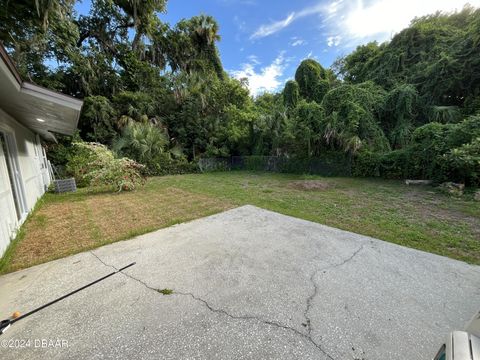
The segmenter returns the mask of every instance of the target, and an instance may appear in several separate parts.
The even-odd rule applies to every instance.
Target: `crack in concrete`
[[[170,296],[178,295],[182,296],[186,296],[191,298],[196,301],[201,302],[208,310],[212,312],[221,314],[235,320],[252,320],[271,326],[282,329],[291,331],[300,336],[304,338],[308,341],[330,360],[334,360],[335,359],[331,356],[318,344],[308,335],[301,332],[294,328],[271,321],[262,319],[258,317],[254,316],[246,315],[241,316],[232,314],[223,309],[219,309],[215,308],[207,301],[193,294],[194,293],[174,291]],[[124,275],[140,283],[147,288],[154,291],[158,293],[159,289],[150,286],[143,281],[128,274],[122,273]]]
[[[190,297],[194,300],[202,303],[209,311],[223,315],[235,320],[251,320],[259,322],[266,325],[290,331],[307,340],[329,360],[335,360],[332,356],[323,349],[321,345],[314,340],[311,335],[312,328],[311,327],[310,320],[307,315],[307,329],[308,333],[306,334],[292,327],[268,320],[263,319],[259,317],[250,315],[243,315],[241,316],[232,314],[223,309],[213,307],[208,301],[189,292],[184,292],[174,291],[171,296],[177,295]],[[341,266],[354,258],[363,247],[363,244],[353,255],[341,263],[339,264],[334,264],[328,267],[320,269],[314,272],[310,278],[315,288],[315,292],[307,300],[307,309],[305,312],[306,316],[311,306],[311,302],[318,292],[318,288],[314,280],[315,275],[320,271]],[[126,273],[121,272],[121,274],[141,284],[148,289],[159,293],[160,289],[150,286],[146,282]],[[89,252],[100,262],[105,266],[118,270],[115,266],[108,264],[92,251]]]
[[[140,283],[147,288],[156,292],[158,292],[161,290],[150,286],[145,282],[128,274],[124,272],[119,272],[124,276]],[[105,262],[97,255],[92,251],[89,252],[100,262],[105,266],[108,267],[118,270],[115,266],[108,264]]]
[[[309,279],[313,286],[314,290],[312,294],[307,298],[307,302],[306,308],[304,312],[304,317],[306,321],[306,326],[308,334],[311,338],[312,329],[311,320],[308,314],[310,312],[314,298],[318,295],[318,286],[315,279],[320,272],[332,269],[337,268],[344,265],[350,261],[358,255],[364,248],[364,243],[359,248],[354,251],[351,256],[350,256],[341,262],[337,264],[332,264],[326,267],[321,268],[314,271]]]
[[[318,287],[315,281],[314,280],[316,276],[320,270],[317,269],[317,270],[313,272],[309,279],[312,284],[313,284],[314,290],[312,294],[307,298],[306,304],[306,308],[304,312],[304,319],[305,317],[307,331],[309,336],[311,336],[312,328],[311,324],[311,320],[308,314],[311,308],[313,299],[317,296],[318,292]]]
[[[250,315],[243,315],[241,316],[232,314],[223,309],[218,309],[213,307],[205,300],[191,293],[187,293],[175,291],[173,295],[178,294],[176,295],[188,296],[195,300],[200,302],[204,304],[206,308],[212,312],[222,314],[232,319],[239,320],[253,320],[264,324],[270,326],[290,331],[301,337],[305,339],[309,342],[318,350],[329,360],[334,360],[334,358],[323,349],[320,344],[319,344],[313,340],[310,334],[306,334],[292,327],[275,322],[263,319],[262,318]]]
[[[114,266],[106,263],[97,255],[92,251],[89,251],[89,253],[93,256],[100,262],[105,266],[108,267],[112,268],[118,271],[118,270],[119,269]]]
[[[359,248],[354,251],[351,256],[347,258],[340,263],[336,264],[332,264],[332,265],[322,269],[319,270],[323,271],[328,270],[342,266],[349,262],[359,254],[364,248],[365,244],[362,244]]]

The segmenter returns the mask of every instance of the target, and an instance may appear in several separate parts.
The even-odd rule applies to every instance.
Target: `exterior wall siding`
[[[0,257],[4,253],[10,242],[14,238],[19,227],[25,219],[27,214],[33,209],[37,201],[44,193],[49,184],[50,178],[43,173],[46,166],[44,153],[37,135],[18,122],[4,111],[0,108],[0,131],[11,139],[10,146],[13,144],[14,149],[10,152],[12,156],[16,157],[24,196],[26,213],[18,220],[15,204],[14,195],[9,177],[7,162],[7,155],[0,151]]]

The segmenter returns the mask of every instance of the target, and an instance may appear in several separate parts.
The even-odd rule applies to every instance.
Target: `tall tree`
[[[315,101],[319,104],[330,87],[329,81],[327,79],[327,72],[319,63],[312,59],[306,59],[301,62],[295,73],[295,79],[298,84],[300,96],[309,101]]]
[[[285,85],[285,87],[283,91],[283,96],[284,104],[287,108],[292,109],[296,107],[300,97],[299,86],[297,82],[293,80],[289,80]]]
[[[10,52],[23,76],[31,81],[46,85],[50,85],[51,70],[45,65],[46,61],[68,62],[75,51],[75,44],[78,37],[78,30],[74,23],[73,12],[74,0],[38,0],[34,1],[24,0],[13,1],[9,0],[0,0],[0,39]]]

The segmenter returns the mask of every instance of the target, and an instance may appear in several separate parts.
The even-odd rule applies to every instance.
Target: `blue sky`
[[[201,14],[213,15],[219,23],[221,39],[219,46],[222,61],[225,69],[233,76],[238,78],[247,77],[252,95],[256,95],[265,91],[273,91],[281,89],[286,80],[293,77],[296,68],[302,59],[312,57],[328,68],[338,56],[347,54],[358,45],[373,40],[384,41],[390,39],[394,34],[407,26],[414,17],[428,14],[438,10],[451,11],[462,8],[466,0],[296,0],[170,0],[167,4],[167,14],[158,14],[162,20],[173,25],[181,19]],[[88,12],[90,1],[85,0],[76,7],[80,13]],[[480,6],[480,0],[469,0],[470,5]]]

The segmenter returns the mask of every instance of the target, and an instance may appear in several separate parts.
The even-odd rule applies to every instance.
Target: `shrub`
[[[189,162],[184,158],[176,159],[166,158],[165,161],[158,162],[152,166],[147,169],[147,174],[153,176],[174,175],[178,175],[191,173],[195,173],[199,172],[198,163],[194,162]]]
[[[96,143],[74,142],[71,153],[69,154],[66,166],[66,174],[74,177],[78,187],[85,187],[90,185],[91,179],[90,172],[97,169],[93,167],[99,162],[97,160],[103,152],[104,146]]]
[[[409,175],[408,156],[407,152],[403,150],[395,150],[381,155],[379,159],[379,175],[384,178],[395,179],[402,179],[410,177]],[[415,178],[417,176],[412,176]]]
[[[408,155],[408,173],[415,176],[432,180],[437,183],[441,183],[447,181],[465,181],[461,179],[471,181],[474,175],[467,174],[472,168],[467,166],[465,171],[457,167],[458,163],[455,159],[455,153],[454,149],[459,149],[468,144],[472,143],[476,137],[480,137],[480,115],[472,116],[459,123],[453,124],[430,123],[416,129],[413,134],[412,143],[407,147]]]
[[[78,187],[93,186],[105,186],[117,191],[128,191],[133,190],[144,182],[142,174],[144,170],[144,166],[128,158],[115,158],[112,152],[106,146],[96,143],[74,142],[74,151],[68,162],[66,167],[67,173],[75,177]]]
[[[367,151],[363,151],[356,155],[353,162],[352,171],[352,176],[367,177],[379,177],[391,179],[421,178],[418,171],[411,167],[410,158],[408,151],[402,149],[387,152],[385,153],[376,153]]]
[[[480,186],[480,136],[468,144],[465,144],[458,148],[452,149],[442,157],[443,163],[443,169],[448,172],[449,177],[451,180],[476,186]]]
[[[380,154],[369,151],[362,151],[357,153],[354,159],[352,166],[352,175],[360,177],[376,177],[380,176]]]
[[[134,190],[139,186],[144,184],[144,177],[141,175],[144,168],[144,166],[128,158],[122,158],[120,159],[114,159],[103,164],[102,167],[95,170],[90,173],[91,181],[91,186],[105,186],[113,189],[119,192],[122,191],[130,191]]]
[[[56,135],[57,142],[49,142],[44,144],[47,156],[51,163],[56,166],[65,166],[69,160],[69,159],[72,154],[73,150],[73,142],[81,141],[80,135],[77,130],[73,136],[68,136],[57,134]]]
[[[353,167],[353,176],[378,176],[386,178],[430,179],[437,183],[451,181],[465,183],[471,185],[478,185],[480,181],[480,117],[476,115],[469,118],[460,123],[450,124],[430,123],[416,129],[413,134],[412,143],[404,149],[387,152],[382,154],[362,151],[355,156]]]

